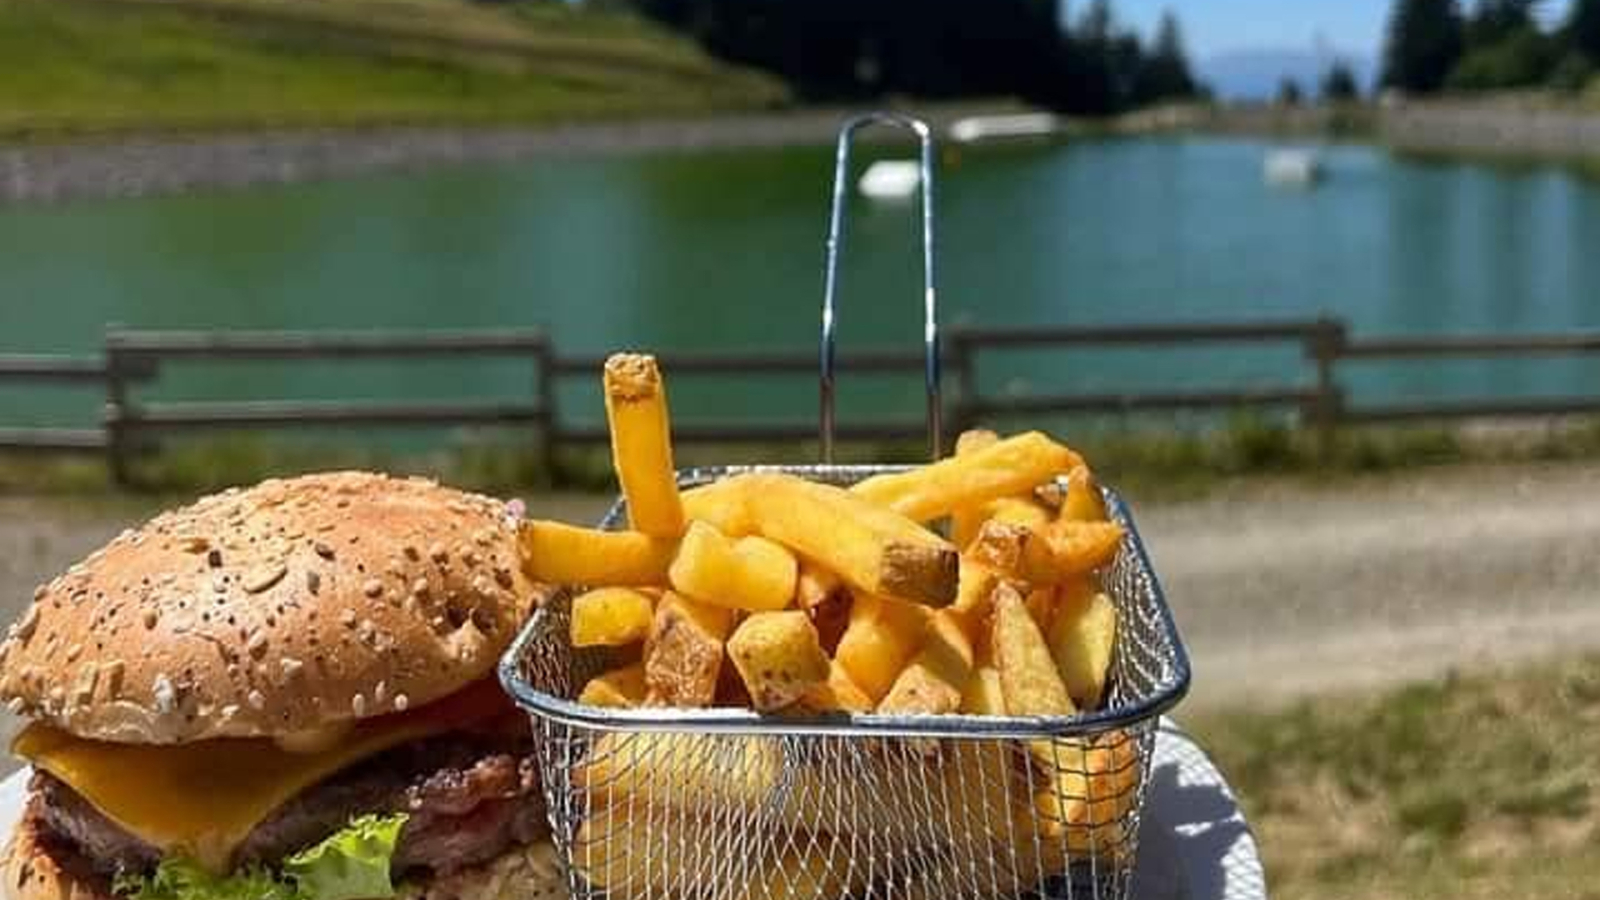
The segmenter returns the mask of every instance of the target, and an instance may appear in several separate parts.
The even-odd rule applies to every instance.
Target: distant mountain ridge
[[[1268,48],[1225,52],[1200,60],[1196,66],[1197,76],[1212,88],[1219,98],[1230,100],[1268,100],[1276,95],[1280,81],[1285,77],[1294,78],[1308,94],[1314,94],[1324,74],[1335,59],[1343,60],[1352,68],[1364,90],[1370,90],[1376,79],[1378,64],[1371,54],[1349,53],[1331,49],[1300,50]]]

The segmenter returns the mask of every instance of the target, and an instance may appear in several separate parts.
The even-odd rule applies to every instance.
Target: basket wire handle
[[[928,123],[914,117],[878,111],[855,117],[844,124],[838,137],[826,260],[820,346],[820,407],[819,432],[822,463],[834,463],[835,425],[835,339],[839,257],[844,239],[844,210],[847,200],[850,155],[853,138],[860,129],[877,124],[905,129],[914,133],[920,142],[919,182],[920,186],[923,262],[924,360],[929,452],[934,461],[942,455],[943,425],[940,348],[937,319],[934,258],[934,142]]]

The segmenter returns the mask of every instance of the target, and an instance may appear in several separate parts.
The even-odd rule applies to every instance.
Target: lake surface
[[[95,352],[107,322],[149,328],[549,328],[563,353],[612,350],[811,349],[817,328],[831,152],[821,149],[537,160],[519,164],[202,195],[0,209],[0,352]],[[1313,192],[1274,190],[1261,181],[1263,142],[1198,139],[1096,141],[950,152],[940,170],[940,293],[946,323],[1113,323],[1336,315],[1360,334],[1538,332],[1600,328],[1600,186],[1558,168],[1515,170],[1401,160],[1371,147],[1336,147],[1325,153],[1331,178]],[[527,366],[509,363],[410,367],[271,365],[174,368],[148,396],[175,399],[247,397],[519,397],[530,390]],[[1021,392],[1265,384],[1305,369],[1292,348],[1281,352],[1224,350],[1143,357],[1127,352],[1009,354],[984,368],[988,386]],[[856,202],[839,318],[845,347],[915,347],[920,335],[913,206]],[[1600,366],[1572,360],[1365,365],[1344,377],[1356,399],[1580,392],[1600,384]],[[727,417],[813,414],[815,385],[804,378],[758,384],[673,383],[682,412]],[[0,391],[5,423],[87,423],[99,413],[96,396]],[[846,414],[917,413],[916,381],[872,378],[844,385]],[[597,410],[589,396],[573,393],[567,409]]]

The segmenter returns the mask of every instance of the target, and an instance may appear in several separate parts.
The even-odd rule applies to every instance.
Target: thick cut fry
[[[992,667],[980,667],[973,671],[963,692],[961,712],[973,715],[1001,717],[1008,715],[1005,708],[1002,684],[999,671]]]
[[[1035,795],[1034,802],[1042,834],[1051,838],[1065,839],[1071,853],[1120,860],[1129,850],[1122,822],[1137,800],[1137,787],[1141,772],[1134,742],[1124,732],[1112,732],[1092,742],[1062,740],[1057,745],[1058,765]]]
[[[1103,522],[1109,519],[1103,496],[1096,480],[1089,469],[1085,465],[1074,468],[1068,475],[1067,485],[1059,515],[1061,519],[1070,521]]]
[[[833,572],[859,591],[895,597],[941,608],[956,598],[959,559],[953,546],[909,519],[886,510],[841,488],[807,481],[793,476],[763,473],[746,476],[746,509],[757,531]]]
[[[1028,611],[1024,599],[1012,586],[1002,583],[994,592],[994,616],[992,642],[996,666],[999,670],[1007,713],[1014,716],[1066,716],[1077,711],[1056,667],[1043,634]],[[1044,765],[1053,765],[1054,752],[1051,741],[1030,742],[1030,749]]]
[[[853,853],[851,836],[797,835],[794,840],[798,847],[784,852],[776,859],[756,867],[756,875],[737,893],[737,900],[833,900],[854,895],[867,886],[867,864]]]
[[[960,565],[960,579],[957,599],[951,608],[970,617],[987,615],[990,608],[990,602],[994,588],[1000,577],[992,568],[974,560],[969,556],[963,556]]]
[[[579,828],[571,849],[571,865],[592,886],[611,898],[630,900],[652,896],[674,896],[673,891],[687,888],[679,854],[674,852],[677,845],[699,822],[667,808],[628,804],[595,806]]]
[[[749,813],[763,808],[780,785],[783,763],[781,746],[759,737],[721,736],[675,732],[616,732],[600,735],[571,775],[574,788],[586,792],[593,804],[676,807],[686,810],[725,809]]]
[[[1125,530],[1115,523],[1062,520],[1053,524],[1042,533],[1052,549],[1055,567],[1061,578],[1088,573],[1110,564],[1116,558]]]
[[[605,404],[610,429],[614,468],[626,499],[632,529],[657,537],[672,538],[682,534],[686,518],[676,482],[665,389],[654,356],[637,354],[614,354],[605,363],[603,381]]]
[[[942,765],[944,806],[948,807],[948,826],[951,861],[944,866],[969,867],[980,866],[986,880],[992,873],[995,896],[1007,897],[1039,890],[1042,881],[1065,872],[1066,855],[1060,841],[1044,839],[1038,828],[1031,785],[1015,770],[1011,747],[987,741],[958,742]],[[945,898],[951,895],[950,885],[964,885],[964,872],[927,866],[912,874],[907,897]]]
[[[732,626],[732,611],[725,608],[698,604],[669,591],[658,605],[645,651],[645,672],[648,697],[652,703],[672,707],[705,707],[714,701],[724,650],[724,641]]]
[[[754,532],[746,511],[745,502],[745,482],[738,478],[727,478],[722,480],[684,491],[681,496],[687,519],[705,522],[731,538],[744,537]]]
[[[831,655],[835,653],[844,632],[848,625],[852,602],[851,593],[841,588],[830,593],[825,600],[808,608],[807,612],[817,630],[820,642],[824,650]]]
[[[1028,432],[960,457],[956,456],[908,472],[879,476],[862,481],[852,489],[856,494],[918,522],[928,522],[950,515],[953,511],[1003,497],[1023,494],[1051,477],[1083,464],[1078,454],[1038,432]]]
[[[1049,628],[1048,641],[1058,670],[1071,695],[1080,708],[1097,709],[1103,697],[1115,642],[1117,619],[1114,603],[1104,594],[1094,594],[1081,604],[1062,602]]]
[[[922,641],[926,627],[926,614],[918,607],[869,594],[855,597],[848,626],[838,645],[835,658],[875,704],[881,701]]]
[[[1036,585],[1053,583],[1058,580],[1058,570],[1053,547],[1043,535],[1027,527],[994,520],[984,523],[975,539],[964,553],[966,557],[1003,576]]]
[[[796,705],[796,711],[804,713],[823,713],[838,712],[861,713],[873,711],[874,704],[869,696],[857,685],[839,662],[835,660],[830,663],[829,678],[821,684],[813,686]]]
[[[842,591],[842,584],[837,575],[818,565],[807,560],[802,560],[799,564],[795,593],[796,602],[800,609],[811,611],[835,598]]]
[[[593,706],[623,708],[633,708],[642,704],[646,694],[644,665],[640,662],[596,676],[588,681],[578,697],[578,702]]]
[[[678,544],[676,540],[656,538],[637,532],[611,532],[582,528],[549,521],[526,521],[519,528],[519,541],[524,571],[533,580],[555,585],[578,585],[590,587],[664,584]]]
[[[690,524],[669,571],[669,578],[676,591],[699,602],[736,609],[763,610],[781,610],[788,606],[795,592],[797,564],[792,554],[780,545],[760,537],[745,537],[733,542],[707,523],[696,521]]]
[[[985,511],[987,519],[1034,530],[1041,529],[1054,519],[1050,510],[1033,500],[1020,497],[1003,497],[986,504]]]
[[[943,715],[957,712],[963,699],[960,687],[943,678],[919,658],[902,671],[878,706],[877,711],[883,714]]]
[[[986,517],[986,512],[981,503],[954,508],[951,513],[951,537],[954,544],[963,550],[976,535]],[[982,429],[964,431],[957,439],[954,450],[956,456],[970,455],[975,452],[998,443],[1001,439],[995,432]]]
[[[591,590],[573,599],[571,607],[570,638],[575,647],[606,646],[622,646],[644,640],[649,634],[654,613],[654,608],[650,598],[638,591],[626,588],[609,587]]]
[[[756,710],[766,712],[783,708],[797,701],[812,688],[829,680],[830,661],[820,645],[816,631],[806,613],[798,610],[753,613],[740,624],[727,643],[728,656],[744,682]]]

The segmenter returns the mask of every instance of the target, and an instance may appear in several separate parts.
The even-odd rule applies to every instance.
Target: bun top
[[[515,516],[505,503],[437,486],[431,481],[343,471],[276,481],[214,495],[129,531],[37,592],[0,647],[0,695],[17,714],[36,716],[80,737],[134,743],[179,743],[219,737],[287,736],[419,706],[488,675],[535,603],[536,590],[518,565]]]

